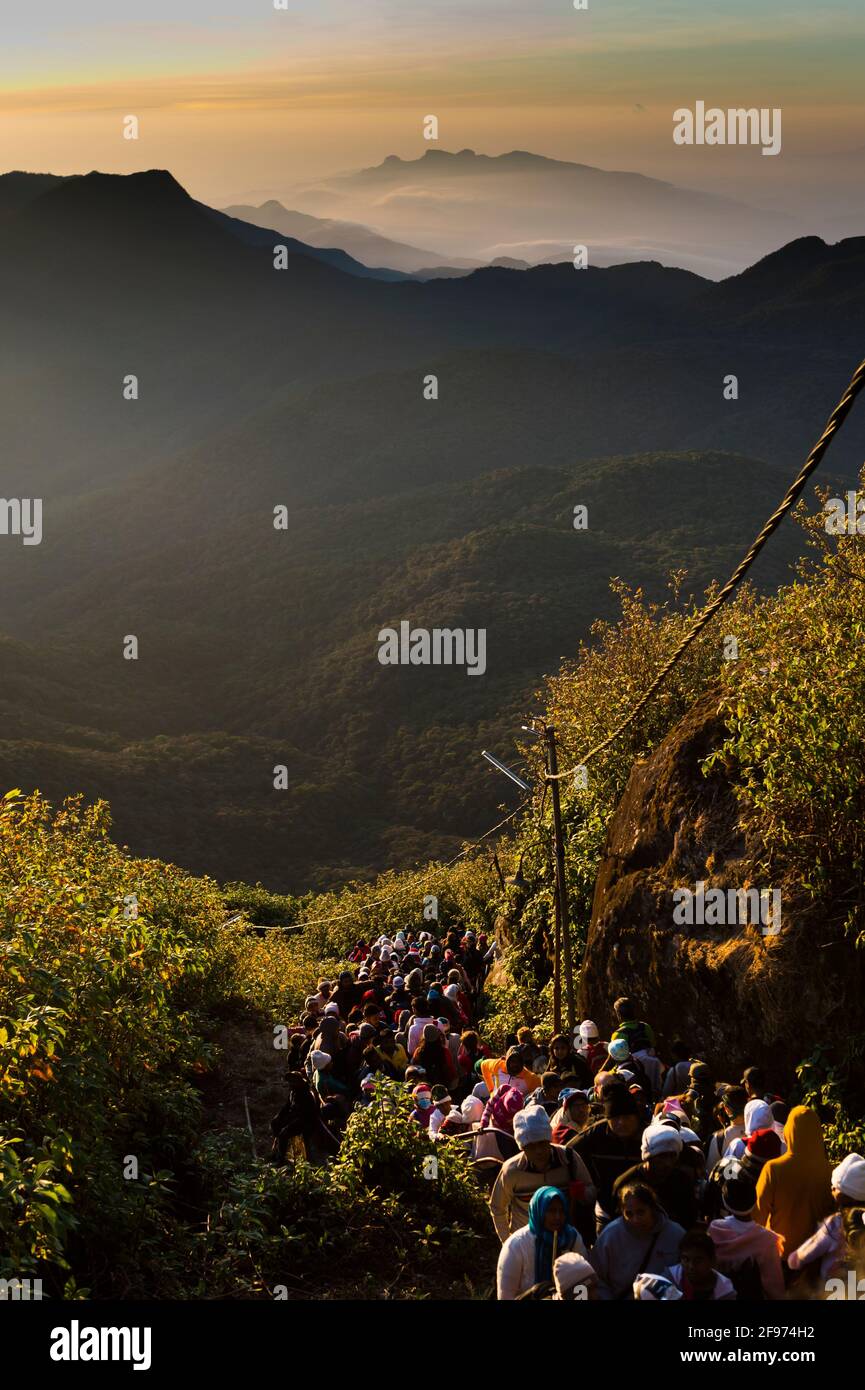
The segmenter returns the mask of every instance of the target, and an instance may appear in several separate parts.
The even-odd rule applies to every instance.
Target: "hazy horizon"
[[[848,236],[865,218],[861,177],[865,14],[850,0],[816,10],[807,0],[731,0],[717,16],[682,0],[666,0],[647,13],[637,2],[576,12],[567,0],[444,0],[428,12],[399,0],[286,0],[287,10],[235,0],[153,0],[145,21],[125,20],[107,0],[82,0],[73,19],[59,0],[46,0],[38,11],[5,18],[4,80],[0,92],[0,166],[63,174],[169,168],[194,197],[216,206],[278,199],[290,207],[296,186],[379,163],[390,153],[410,160],[424,153],[423,117],[435,113],[440,123],[438,147],[497,155],[519,149],[604,169],[636,172],[793,216],[819,235]],[[767,161],[753,148],[676,147],[672,139],[672,112],[699,99],[717,105],[782,109],[785,139],[780,157]],[[122,118],[133,113],[141,120],[138,141],[122,139]]]

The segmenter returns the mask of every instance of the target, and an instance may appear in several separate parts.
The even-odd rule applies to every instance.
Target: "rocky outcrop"
[[[722,768],[704,776],[700,763],[720,744],[724,732],[717,692],[702,698],[650,757],[636,764],[611,824],[597,879],[581,984],[581,1008],[603,1031],[611,1026],[611,1001],[625,993],[637,999],[641,1016],[653,1025],[666,1052],[672,1039],[680,1035],[696,1054],[713,1063],[724,1078],[737,1077],[743,1063],[764,1063],[778,1084],[790,1084],[793,1066],[822,1042],[845,1031],[862,1006],[863,956],[844,935],[840,919],[833,923],[781,885],[755,882],[749,848],[739,822],[738,806],[729,776]],[[777,935],[765,934],[761,926],[681,924],[674,919],[674,889],[695,887],[703,881],[708,889],[781,888],[781,921]]]

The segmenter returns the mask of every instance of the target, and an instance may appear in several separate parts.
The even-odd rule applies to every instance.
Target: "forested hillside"
[[[0,444],[8,461],[4,491],[44,500],[44,536],[37,547],[7,537],[1,549],[0,778],[61,800],[70,786],[111,801],[117,836],[139,853],[170,857],[191,870],[298,890],[447,854],[490,822],[506,789],[478,756],[485,745],[512,757],[514,731],[539,679],[586,636],[595,617],[612,617],[611,575],[660,599],[670,572],[684,570],[683,590],[696,592],[729,564],[818,429],[862,331],[863,242],[797,241],[720,284],[651,262],[577,271],[567,263],[522,272],[491,267],[454,282],[380,283],[292,244],[285,271],[273,270],[273,234],[211,213],[162,170],[128,176],[0,178],[0,287],[6,307],[0,337]],[[397,623],[485,629],[489,660],[482,680],[455,669],[382,668],[376,660],[379,630]],[[787,529],[776,537],[754,576],[759,587],[778,584],[798,546]],[[860,459],[854,439],[842,436],[830,460],[840,489]],[[126,635],[138,637],[139,659],[123,659]],[[287,767],[287,789],[273,790],[275,766]],[[587,529],[574,530],[574,507],[588,508]],[[137,399],[123,398],[128,376],[137,378]],[[423,393],[434,375],[438,399]]]

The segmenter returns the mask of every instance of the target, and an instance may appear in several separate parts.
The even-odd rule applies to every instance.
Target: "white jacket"
[[[535,1281],[536,1238],[527,1225],[509,1235],[503,1244],[499,1256],[497,1268],[497,1300],[514,1300],[520,1294],[533,1287]],[[561,1255],[571,1250],[587,1259],[587,1251],[581,1238],[577,1235],[575,1243],[569,1246],[561,1245],[557,1253]]]

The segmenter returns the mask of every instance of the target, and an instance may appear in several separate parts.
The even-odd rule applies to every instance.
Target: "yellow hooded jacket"
[[[788,1152],[764,1165],[758,1181],[755,1220],[782,1238],[781,1255],[788,1255],[813,1234],[823,1219],[834,1210],[830,1181],[830,1166],[825,1152],[820,1121],[815,1111],[803,1106],[797,1106],[791,1110],[783,1131]]]

